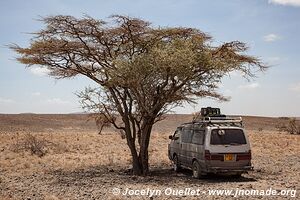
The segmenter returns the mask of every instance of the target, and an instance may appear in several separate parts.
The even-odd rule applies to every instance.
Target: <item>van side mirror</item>
[[[172,141],[173,137],[172,135],[171,135],[169,135],[169,139],[171,139]]]

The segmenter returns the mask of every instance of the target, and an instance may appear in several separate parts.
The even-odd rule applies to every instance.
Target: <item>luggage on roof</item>
[[[201,111],[196,115],[191,123],[197,123],[215,125],[221,125],[219,124],[226,125],[230,125],[243,127],[242,119],[241,117],[225,116],[227,115],[221,114],[220,108],[204,107],[206,108],[201,108]]]

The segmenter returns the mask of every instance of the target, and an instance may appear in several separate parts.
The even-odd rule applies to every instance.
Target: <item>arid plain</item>
[[[276,127],[285,119],[261,117],[244,117],[245,127],[251,143],[254,171],[244,175],[240,178],[209,176],[199,180],[193,179],[189,170],[184,170],[180,173],[173,172],[167,153],[168,137],[179,124],[191,120],[192,115],[168,115],[165,120],[156,124],[153,130],[149,149],[151,172],[150,176],[144,177],[133,176],[128,173],[131,161],[130,154],[124,139],[112,129],[107,128],[99,135],[95,122],[83,114],[56,115],[23,114],[15,115],[0,114],[0,199],[118,199],[229,199],[233,196],[200,194],[201,196],[174,195],[146,196],[134,196],[113,195],[112,190],[117,188],[123,191],[127,188],[135,190],[148,188],[162,190],[167,188],[178,189],[192,188],[204,191],[215,189],[249,189],[266,190],[270,188],[279,191],[284,189],[297,190],[296,196],[239,196],[238,199],[295,199],[299,198],[300,184],[300,136],[278,131]],[[33,155],[23,147],[29,135],[39,140],[43,146],[43,156]]]

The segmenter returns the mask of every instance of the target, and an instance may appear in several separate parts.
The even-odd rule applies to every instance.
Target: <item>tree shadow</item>
[[[253,182],[258,181],[251,177],[244,176],[237,178],[232,177],[228,176],[212,175],[207,175],[200,179],[193,178],[191,170],[183,169],[177,173],[173,171],[170,167],[158,167],[152,168],[148,176],[139,176],[133,175],[129,172],[130,171],[120,167],[116,167],[113,169],[106,166],[94,166],[86,168],[69,171],[58,170],[50,172],[55,180],[51,183],[56,184],[63,186],[86,186],[97,184],[99,183],[104,184],[110,184],[114,183],[123,184],[143,184],[147,185],[152,184],[164,186],[169,186],[173,184],[180,183],[194,185],[200,184],[204,184],[230,182],[234,183],[245,182]]]
[[[166,177],[174,176],[176,178],[184,179],[197,182],[198,181],[210,183],[214,183],[231,182],[255,182],[258,180],[252,177],[248,177],[248,175],[243,175],[239,177],[232,176],[226,175],[213,174],[209,174],[204,176],[199,179],[196,179],[192,177],[192,171],[187,169],[181,169],[181,171],[177,173],[172,170],[174,169],[168,168],[162,168],[160,170],[159,168],[152,170],[151,175],[151,176]]]
[[[51,174],[54,178],[55,179],[53,183],[56,184],[68,186],[73,185],[87,183],[94,180],[105,178],[105,174],[106,176],[110,171],[110,169],[106,166],[92,166],[94,167],[83,168],[70,171],[64,170],[57,170],[50,172]]]

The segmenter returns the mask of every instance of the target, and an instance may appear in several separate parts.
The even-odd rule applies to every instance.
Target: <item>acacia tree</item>
[[[172,28],[153,27],[147,22],[140,19],[117,15],[111,16],[107,22],[89,17],[78,19],[71,16],[59,16],[48,17],[41,19],[47,26],[40,31],[35,33],[29,47],[23,48],[17,45],[10,46],[20,55],[18,61],[29,66],[37,65],[41,67],[45,67],[50,70],[49,75],[59,79],[73,77],[79,75],[85,76],[97,83],[98,87],[94,88],[87,88],[79,94],[83,107],[98,114],[96,119],[104,125],[111,124],[125,135],[132,157],[133,174],[144,175],[149,173],[148,150],[150,136],[153,124],[172,108],[186,102],[194,102],[195,98],[210,97],[220,100],[227,100],[224,96],[216,91],[222,78],[232,71],[241,71],[245,77],[254,77],[256,70],[263,70],[267,68],[256,58],[243,53],[248,49],[244,43],[238,41],[228,42],[216,47],[211,44],[211,37],[197,29],[180,27]],[[117,121],[118,116],[121,120]]]

